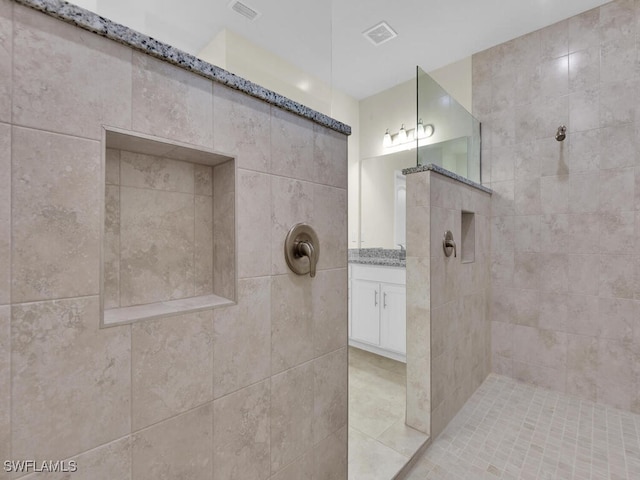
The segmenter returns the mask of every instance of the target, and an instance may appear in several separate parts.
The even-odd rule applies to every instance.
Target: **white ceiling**
[[[194,54],[198,53],[224,28],[228,28],[358,99],[364,98],[412,78],[417,64],[427,71],[441,67],[477,52],[606,3],[602,0],[275,0],[241,0],[262,14],[253,23],[229,9],[227,0],[76,0],[77,4]],[[361,35],[363,31],[383,20],[389,23],[398,34],[397,38],[376,47]]]

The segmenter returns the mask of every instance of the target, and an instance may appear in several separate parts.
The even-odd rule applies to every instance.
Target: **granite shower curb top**
[[[40,11],[49,15],[125,45],[159,59],[163,60],[259,99],[273,105],[311,120],[321,125],[346,135],[351,135],[351,127],[343,123],[236,75],[202,60],[194,56],[123,25],[114,22],[82,8],[61,0],[13,0],[17,3]]]
[[[447,177],[465,184],[482,191],[491,195],[493,193],[491,189],[452,172],[437,165],[433,164],[429,164],[408,168],[402,170],[404,175],[412,174],[427,171],[433,171]]]
[[[353,264],[376,265],[380,266],[401,267],[406,267],[406,254],[397,249],[370,248],[352,249],[348,249],[348,263]]]

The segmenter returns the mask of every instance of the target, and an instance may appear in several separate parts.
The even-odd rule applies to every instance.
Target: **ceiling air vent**
[[[261,15],[259,12],[238,0],[232,0],[228,5],[232,10],[248,19],[252,21],[256,19]]]
[[[363,35],[376,46],[380,45],[396,37],[397,37],[397,33],[384,21],[379,23],[363,32]]]

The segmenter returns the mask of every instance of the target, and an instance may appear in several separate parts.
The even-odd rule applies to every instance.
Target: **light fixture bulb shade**
[[[423,138],[425,135],[425,129],[423,124],[422,119],[419,119],[416,129],[417,134],[417,138]]]
[[[432,124],[428,124],[424,126],[424,136],[427,137],[427,138],[432,136],[433,135],[435,130],[433,125]]]
[[[392,139],[388,129],[387,129],[383,139],[383,146],[386,147],[390,147],[392,144]]]
[[[407,133],[404,127],[404,124],[402,124],[401,128],[398,133],[398,141],[399,143],[403,143],[407,141]]]

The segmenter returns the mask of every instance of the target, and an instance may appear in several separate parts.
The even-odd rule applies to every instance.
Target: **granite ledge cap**
[[[270,104],[308,119],[318,124],[343,134],[351,135],[351,127],[330,117],[236,75],[221,68],[211,64],[181,50],[82,8],[62,0],[13,0],[17,3],[34,9],[137,50],[182,68],[266,102]]]
[[[419,166],[407,168],[402,170],[402,174],[406,175],[428,171],[432,171],[477,189],[492,196],[493,191],[487,187],[466,178],[434,164],[427,164]]]

